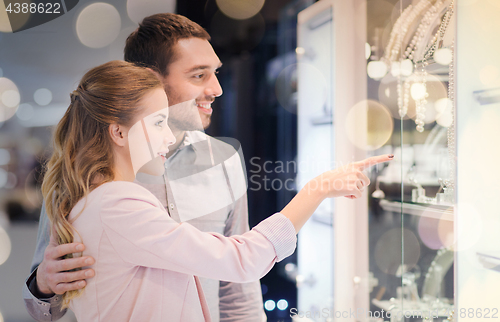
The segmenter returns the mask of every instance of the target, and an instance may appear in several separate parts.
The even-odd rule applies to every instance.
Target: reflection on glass
[[[386,143],[392,135],[393,127],[393,119],[387,107],[373,100],[366,100],[358,103],[351,108],[346,118],[346,129],[348,139],[358,148],[369,151],[378,149]]]

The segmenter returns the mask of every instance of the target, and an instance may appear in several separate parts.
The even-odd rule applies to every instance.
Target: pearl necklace
[[[432,3],[427,0],[422,0],[414,6],[410,5],[404,10],[400,16],[396,21],[391,32],[389,41],[384,52],[384,55],[380,61],[384,61],[390,68],[392,62],[397,60],[400,50],[402,42],[407,33],[410,26],[420,15],[423,11],[427,9]]]
[[[426,106],[427,104],[427,98],[429,95],[427,91],[426,80],[427,82],[427,73],[426,68],[428,64],[427,60],[424,60],[421,65],[421,69],[420,73],[414,73],[419,76],[422,87],[422,95],[417,99],[415,99],[416,109],[416,116],[415,121],[416,125],[416,129],[419,133],[424,131]]]
[[[419,63],[421,67],[420,72],[415,72],[415,76],[419,77],[423,92],[421,96],[415,100],[416,104],[416,117],[415,121],[417,131],[423,132],[425,123],[424,121],[428,94],[426,85],[427,75],[426,68],[428,64],[428,59],[432,57],[436,49],[437,45],[438,35],[441,39],[440,46],[442,45],[442,40],[451,19],[453,12],[453,0],[452,1],[443,18],[438,31],[434,36],[429,44],[426,48],[423,60]],[[431,22],[435,20],[440,13],[439,7],[443,5],[444,0],[439,0],[427,11],[419,25],[413,38],[406,50],[404,57],[409,59],[416,60],[414,56],[415,50],[420,47],[425,36],[429,31],[431,26]],[[400,117],[402,118],[407,114],[408,108],[410,87],[410,78],[406,78],[404,82],[404,93],[402,89],[400,76],[398,76],[397,93],[398,91],[398,108]],[[416,62],[413,70],[418,70],[418,66]]]
[[[442,47],[443,43],[443,39],[445,35],[448,26],[451,20],[452,16],[454,12],[454,0],[452,0],[447,10],[444,15],[438,31],[434,36],[430,43],[428,45],[425,50],[424,59],[427,59],[433,56],[436,50]],[[438,46],[438,38],[440,41]]]
[[[438,0],[424,15],[418,27],[403,56],[403,57],[408,59],[413,60],[415,51],[421,44],[425,37],[429,32],[432,23],[436,18],[440,14],[439,9],[442,5],[444,0]]]

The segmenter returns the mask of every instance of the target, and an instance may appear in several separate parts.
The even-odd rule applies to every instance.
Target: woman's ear
[[[111,138],[115,144],[121,147],[127,145],[127,137],[125,129],[125,127],[118,124],[110,124],[109,129],[109,133],[111,137]]]

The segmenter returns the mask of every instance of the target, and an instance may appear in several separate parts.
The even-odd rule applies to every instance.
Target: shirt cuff
[[[265,236],[272,244],[275,250],[277,257],[277,262],[279,262],[292,254],[295,250],[297,242],[297,238],[295,228],[289,219],[280,213],[277,213],[263,221],[252,229],[255,230]]]
[[[51,300],[49,299],[55,298],[55,294],[49,295],[44,294],[40,292],[38,288],[36,283],[36,279],[37,269],[35,269],[32,273],[28,279],[26,283],[28,287],[29,290],[35,298],[48,302]]]
[[[38,297],[36,296],[40,294],[36,286],[36,274],[37,270],[35,269],[25,282],[25,286],[23,288],[23,295],[26,307],[31,316],[37,321],[54,321],[65,315],[66,309],[62,310],[60,309],[62,304],[62,296],[56,294],[48,298]]]

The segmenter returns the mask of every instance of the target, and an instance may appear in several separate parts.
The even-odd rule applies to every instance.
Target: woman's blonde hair
[[[53,154],[46,167],[42,188],[47,214],[58,244],[70,243],[74,241],[73,228],[67,217],[77,202],[95,188],[103,183],[114,180],[113,166],[114,160],[112,147],[113,143],[109,133],[109,124],[118,124],[126,126],[130,126],[139,108],[139,102],[147,93],[156,88],[163,88],[160,81],[151,70],[123,61],[112,61],[92,69],[85,74],[80,83],[77,90],[71,94],[71,104],[57,126],[54,137]],[[63,308],[68,306],[70,300],[78,295],[81,291],[68,291],[63,296]]]

